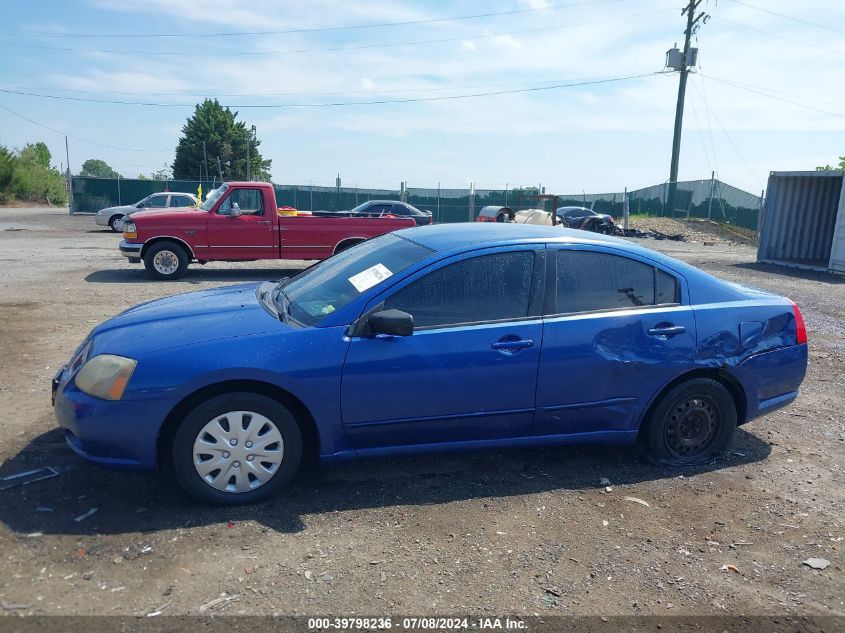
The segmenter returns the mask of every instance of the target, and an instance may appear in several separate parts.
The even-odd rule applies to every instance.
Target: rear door
[[[684,279],[648,260],[637,258],[613,249],[566,245],[549,247],[549,274],[543,346],[538,382],[535,433],[541,435],[584,433],[608,433],[608,440],[636,429],[642,413],[657,392],[679,374],[692,367],[696,341],[695,319],[689,303]]]
[[[276,208],[265,208],[263,189],[248,187],[230,189],[214,210],[208,214],[208,237],[210,254],[213,259],[244,260],[270,259],[277,256],[278,245],[275,222]],[[236,204],[242,214],[238,216],[232,215],[232,210]]]
[[[343,371],[341,396],[343,424],[351,443],[358,449],[498,439],[530,435],[534,414],[537,370],[542,339],[541,291],[544,250],[526,246],[483,250],[445,262],[434,271],[419,273],[372,300],[370,308],[383,303],[384,309],[398,309],[414,315],[416,330],[408,337],[352,337]]]

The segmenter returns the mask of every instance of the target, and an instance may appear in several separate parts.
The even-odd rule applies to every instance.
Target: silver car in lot
[[[162,192],[152,194],[134,204],[110,207],[102,209],[95,214],[95,221],[97,225],[110,227],[112,231],[120,233],[123,229],[123,218],[132,212],[141,209],[160,209],[178,207],[189,207],[197,205],[197,198],[194,194],[179,192]]]

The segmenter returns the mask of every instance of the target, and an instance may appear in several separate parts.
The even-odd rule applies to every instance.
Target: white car
[[[189,207],[196,206],[197,202],[196,196],[190,193],[174,192],[153,193],[135,204],[110,207],[102,209],[95,214],[95,224],[102,226],[108,226],[115,232],[121,232],[123,228],[123,220],[125,216],[139,209],[159,209],[179,207]]]

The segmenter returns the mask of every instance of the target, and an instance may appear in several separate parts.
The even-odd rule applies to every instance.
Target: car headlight
[[[75,383],[78,389],[92,396],[107,400],[119,400],[122,396],[127,385],[137,364],[136,360],[120,356],[108,354],[101,354],[89,359],[75,377]]]
[[[137,231],[136,226],[134,222],[128,221],[124,221],[123,234],[125,238],[132,239],[137,238]]]

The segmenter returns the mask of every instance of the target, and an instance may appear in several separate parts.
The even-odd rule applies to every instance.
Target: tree
[[[224,107],[215,99],[208,99],[197,105],[194,113],[182,128],[183,135],[178,142],[173,167],[173,179],[196,179],[216,176],[229,180],[247,179],[247,148],[249,148],[250,177],[254,180],[269,180],[271,160],[263,158],[258,150],[260,142],[243,121],[236,121],[238,113]],[[204,163],[207,155],[208,164]]]
[[[170,168],[167,164],[164,164],[162,169],[155,171],[150,174],[150,179],[155,180],[173,180],[173,174]]]
[[[28,143],[19,153],[20,160],[25,163],[48,169],[50,168],[51,154],[45,143],[41,142],[33,143]]]
[[[6,147],[0,145],[0,202],[5,202],[13,198],[12,189],[17,160],[13,152],[9,151]]]
[[[120,174],[117,172],[104,161],[100,159],[94,159],[93,158],[85,161],[82,166],[80,173],[81,176],[85,176],[105,178],[121,178]]]
[[[816,171],[828,171],[841,170],[845,170],[845,156],[839,156],[839,164],[835,167],[830,165],[818,166],[816,167]]]

